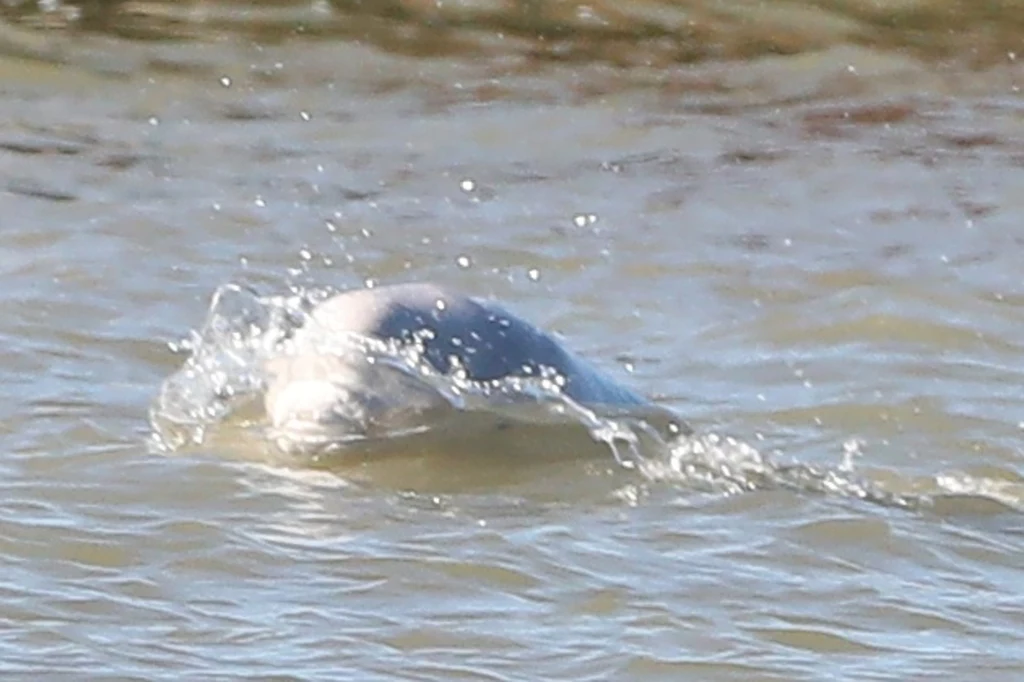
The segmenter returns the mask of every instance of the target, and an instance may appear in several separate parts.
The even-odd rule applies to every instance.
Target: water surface
[[[788,34],[741,2],[687,33],[677,4],[634,3],[614,21],[598,3],[593,21],[576,4],[557,3],[534,25],[497,10],[444,26],[402,2],[381,16],[339,4],[202,4],[185,13],[166,2],[51,6],[51,12],[5,10],[0,61],[0,206],[3,210],[0,465],[0,671],[12,679],[522,679],[1012,679],[1021,674],[1023,521],[1021,356],[1024,140],[1019,2],[906,4],[892,15],[839,3],[791,4]],[[219,286],[236,281],[266,296],[424,279],[499,298],[621,381],[682,416],[698,433],[626,467],[600,439],[584,437],[548,460],[469,453],[421,452],[337,469],[282,461],[257,440],[214,426],[193,446],[156,448],[149,414],[162,382],[178,370]]]

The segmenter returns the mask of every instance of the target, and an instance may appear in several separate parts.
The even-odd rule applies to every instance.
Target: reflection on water
[[[912,679],[1008,680],[1020,677],[1022,516],[1021,267],[1024,154],[1020,59],[1021,3],[1001,2],[802,3],[4,2],[0,11],[0,205],[3,217],[0,314],[0,673],[11,679],[64,676],[317,679]],[[261,433],[259,408],[243,400],[259,383],[249,370],[280,332],[302,315],[302,293],[424,279],[506,302],[621,381],[693,424],[695,435],[670,437],[637,421],[584,413],[496,437],[449,429],[444,447],[411,437],[380,457],[324,462],[284,460]],[[212,292],[239,281],[281,304],[264,308],[238,288],[204,329]]]

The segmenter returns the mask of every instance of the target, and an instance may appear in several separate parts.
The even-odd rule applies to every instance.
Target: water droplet
[[[856,439],[849,439],[843,443],[843,449],[842,458],[839,467],[840,471],[848,472],[852,472],[854,468],[854,459],[862,455],[861,448],[862,443]]]

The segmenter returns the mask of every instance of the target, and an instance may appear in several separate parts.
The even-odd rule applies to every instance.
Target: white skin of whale
[[[646,399],[622,386],[564,348],[555,338],[491,301],[480,300],[428,283],[389,286],[344,292],[316,305],[306,323],[293,336],[294,353],[272,360],[266,369],[269,379],[264,401],[268,418],[280,444],[287,449],[301,448],[303,443],[320,445],[349,436],[365,435],[377,424],[386,429],[406,419],[448,406],[436,392],[403,374],[367,363],[364,356],[330,348],[332,341],[354,334],[380,340],[413,341],[413,335],[429,329],[430,337],[424,340],[424,357],[440,374],[451,372],[453,356],[471,381],[487,381],[509,377],[537,376],[548,367],[564,379],[561,392],[582,405],[624,408],[650,405]]]

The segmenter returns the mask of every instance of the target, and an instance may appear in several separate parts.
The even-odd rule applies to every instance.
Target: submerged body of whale
[[[316,306],[293,336],[291,352],[269,362],[265,407],[276,441],[287,450],[318,448],[398,431],[429,421],[430,414],[451,409],[451,403],[422,378],[368,358],[364,346],[347,343],[352,340],[418,344],[422,357],[440,376],[458,370],[463,377],[474,382],[488,382],[516,377],[536,377],[554,371],[562,394],[583,406],[628,410],[652,405],[646,399],[614,381],[562,346],[554,337],[491,301],[477,299],[436,285],[423,283],[388,286],[340,293]]]

